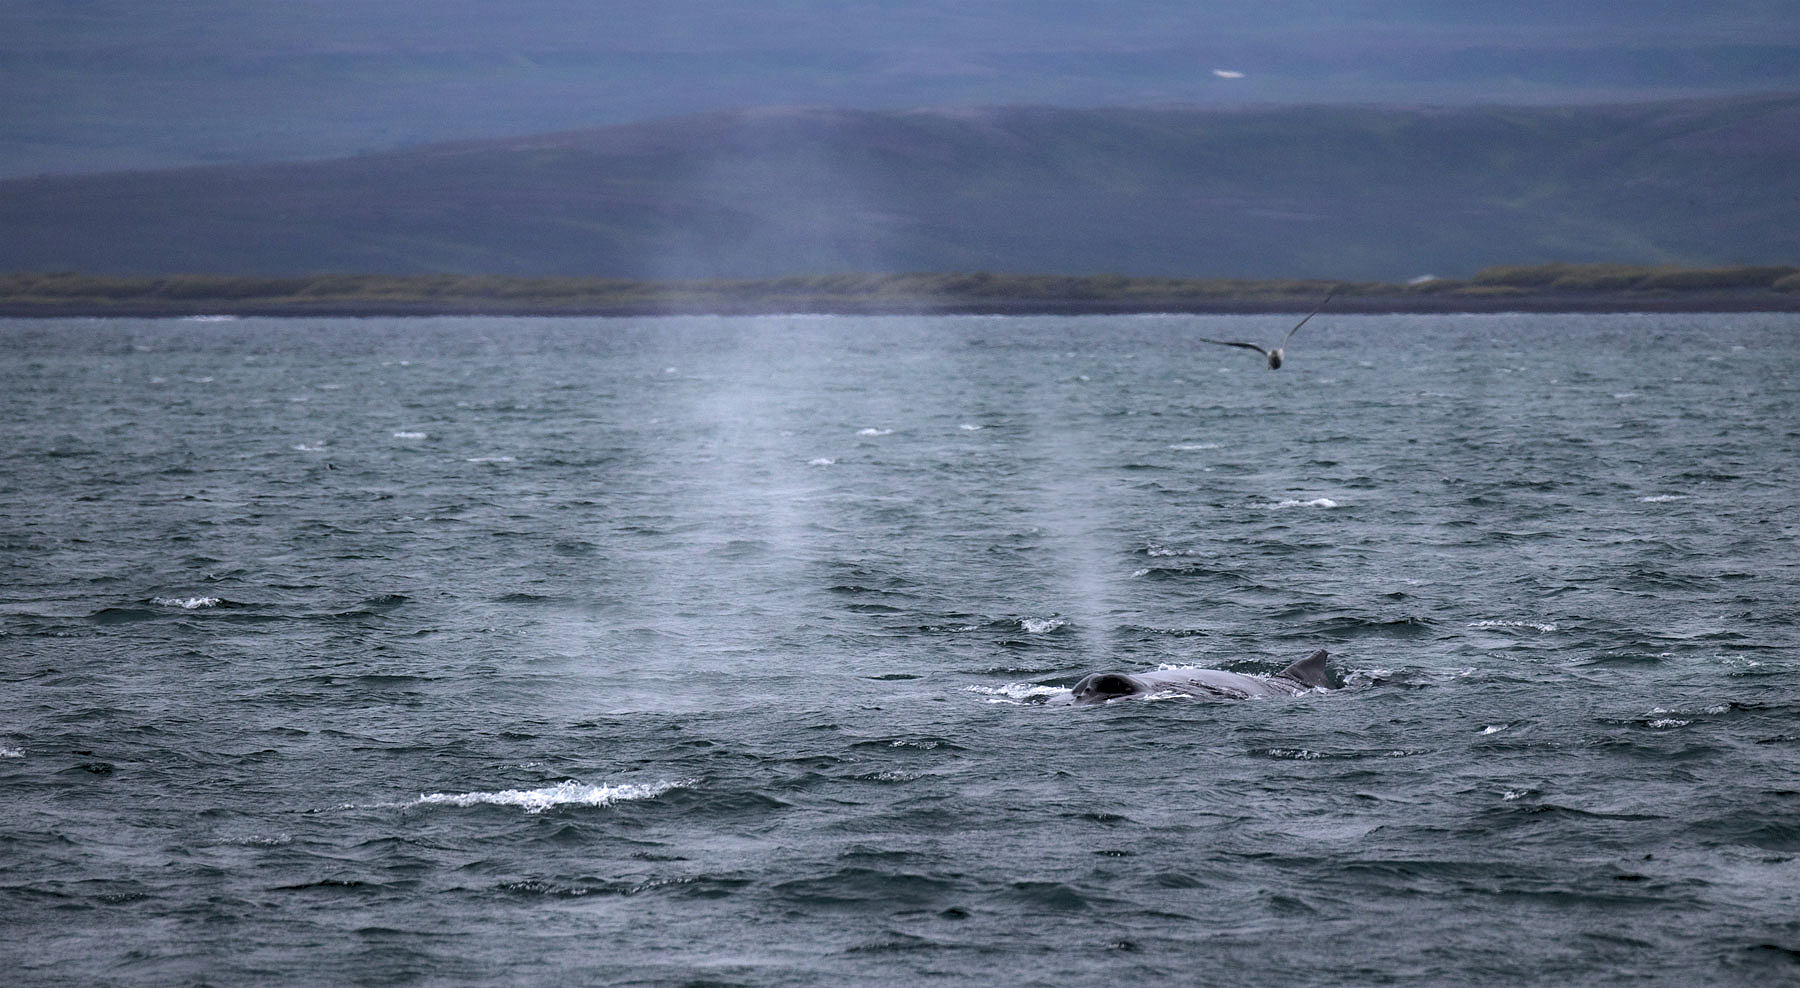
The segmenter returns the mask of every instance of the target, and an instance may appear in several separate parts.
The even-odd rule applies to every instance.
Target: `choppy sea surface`
[[[1795,316],[1336,316],[1324,313],[1295,339],[1282,370],[1198,338],[1278,339],[1287,317],[169,320],[0,321],[0,961],[18,985],[921,985],[1763,984],[1800,981],[1800,325]],[[1341,689],[1265,701],[1135,700],[1081,708],[1054,702],[1086,672],[1191,665],[1265,673],[1325,647]]]

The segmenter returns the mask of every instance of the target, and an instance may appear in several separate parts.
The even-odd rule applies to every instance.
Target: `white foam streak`
[[[12,759],[25,757],[25,752],[21,749],[11,748],[0,746],[0,758]]]
[[[1512,620],[1489,619],[1470,623],[1467,627],[1476,629],[1493,628],[1528,628],[1546,633],[1555,632],[1558,627],[1555,623]]]
[[[1664,503],[1689,499],[1689,495],[1671,494],[1663,494],[1659,495],[1650,495],[1637,498],[1638,503]]]
[[[1029,683],[1009,683],[996,687],[974,685],[963,687],[963,691],[985,696],[988,703],[1012,703],[1017,704],[1040,703],[1051,697],[1069,694],[1066,689]]]
[[[151,602],[155,606],[175,607],[187,610],[193,610],[214,607],[223,602],[221,598],[205,596],[197,596],[188,598],[168,597],[152,597]]]
[[[1053,616],[1041,619],[1027,618],[1021,619],[1020,623],[1023,630],[1031,634],[1044,634],[1058,629],[1067,625],[1067,620],[1059,616]]]
[[[1339,507],[1338,503],[1331,499],[1322,497],[1304,501],[1296,499],[1288,499],[1266,506],[1272,510],[1305,507],[1330,509]]]
[[[696,780],[665,781],[649,784],[588,785],[572,779],[558,784],[533,790],[507,790],[487,792],[424,794],[406,806],[441,805],[465,807],[480,805],[514,806],[534,815],[559,806],[606,807],[618,802],[651,799],[675,789],[690,787]]]

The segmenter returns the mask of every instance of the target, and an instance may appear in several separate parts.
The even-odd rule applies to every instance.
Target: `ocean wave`
[[[1344,750],[1320,750],[1301,747],[1271,747],[1254,749],[1249,752],[1252,756],[1278,760],[1301,761],[1354,761],[1372,759],[1389,759],[1410,758],[1431,753],[1429,749],[1413,748]]]
[[[1067,626],[1069,622],[1062,617],[1054,615],[1046,618],[1022,618],[1019,623],[1022,630],[1030,634],[1046,634]]]
[[[1660,494],[1643,496],[1636,499],[1639,503],[1664,503],[1689,499],[1690,495],[1674,494]]]
[[[486,792],[423,794],[412,802],[400,805],[405,807],[435,805],[466,807],[481,805],[513,806],[535,815],[559,806],[607,807],[619,802],[651,799],[673,790],[693,786],[697,780],[688,779],[644,784],[625,783],[593,785],[572,780],[533,790],[516,789]]]
[[[1288,499],[1264,506],[1271,510],[1305,507],[1329,509],[1340,507],[1339,503],[1329,498],[1322,497],[1309,500]]]
[[[149,600],[151,604],[164,607],[174,607],[186,610],[195,610],[216,607],[223,602],[222,598],[207,596],[183,597],[154,597]]]
[[[829,466],[834,465],[836,461],[833,458],[820,457],[809,460],[809,465],[816,466]]]
[[[465,462],[472,463],[511,463],[516,462],[516,457],[509,455],[478,457],[467,458]]]
[[[1536,622],[1520,620],[1487,619],[1469,623],[1467,627],[1476,629],[1491,628],[1528,628],[1547,633],[1558,631],[1558,626],[1552,622]]]
[[[1221,449],[1223,444],[1214,442],[1208,443],[1191,443],[1171,444],[1167,447],[1172,451],[1183,452],[1205,451]]]
[[[1067,689],[1030,683],[1018,683],[1014,682],[996,686],[972,685],[963,687],[962,692],[972,693],[986,697],[987,703],[1041,704],[1051,697],[1068,693]]]
[[[0,758],[12,759],[25,758],[25,752],[21,749],[0,746]]]
[[[393,431],[392,437],[396,439],[407,440],[423,440],[429,438],[428,433],[421,431],[402,431]]]
[[[893,429],[865,428],[858,431],[856,435],[874,437],[892,435]]]

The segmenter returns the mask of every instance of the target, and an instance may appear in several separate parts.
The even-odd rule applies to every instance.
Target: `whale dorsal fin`
[[[1317,688],[1330,688],[1331,684],[1326,667],[1329,653],[1322,649],[1314,652],[1306,658],[1293,663],[1281,671],[1278,676],[1292,680],[1306,686]]]

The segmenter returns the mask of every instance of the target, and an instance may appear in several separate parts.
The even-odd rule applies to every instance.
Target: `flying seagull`
[[[1202,338],[1200,342],[1229,346],[1253,350],[1264,355],[1271,370],[1279,369],[1283,362],[1283,348],[1296,331],[1326,306],[1336,294],[1332,292],[1311,312],[1302,319],[1283,337],[1281,344],[1272,349],[1267,349],[1255,344],[1244,342],[1217,340]]]

